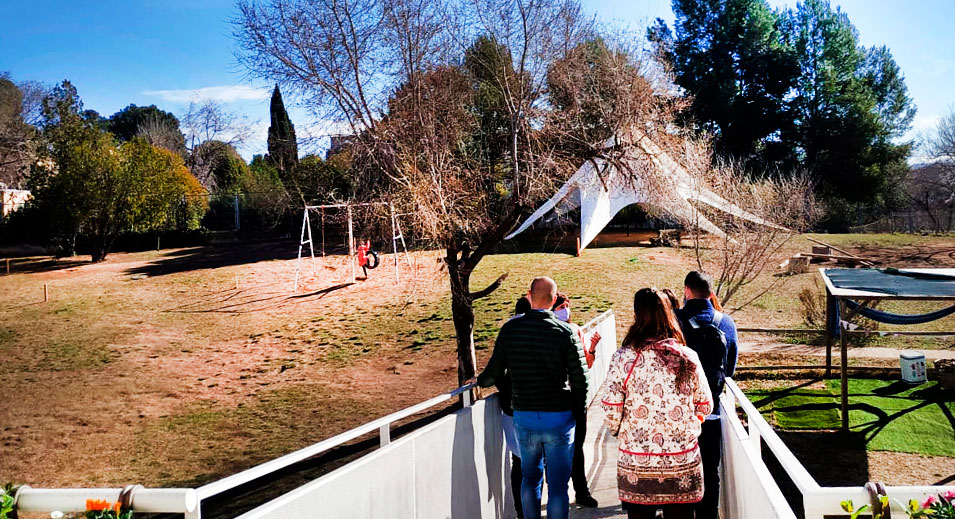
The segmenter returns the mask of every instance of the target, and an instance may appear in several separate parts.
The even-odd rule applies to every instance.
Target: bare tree
[[[925,138],[922,145],[928,155],[932,159],[932,163],[910,171],[906,184],[906,197],[931,220],[936,232],[943,230],[951,230],[955,219],[955,107],[939,121],[934,133]]]
[[[235,153],[234,149],[248,140],[253,135],[253,127],[247,118],[237,112],[231,111],[220,103],[212,99],[206,99],[196,102],[191,102],[187,110],[181,115],[181,126],[186,139],[188,154],[187,164],[194,175],[208,188],[215,187],[211,171],[222,158],[224,153]]]
[[[730,211],[707,210],[706,206],[698,206],[697,218],[707,218],[724,232],[722,236],[711,235],[703,237],[700,222],[693,222],[695,254],[699,267],[712,273],[715,279],[716,293],[724,305],[784,259],[786,245],[796,236],[807,231],[817,220],[820,213],[808,174],[779,175],[754,180],[746,174],[742,165],[729,161],[719,162],[712,168],[708,146],[696,141],[684,156],[698,172],[692,176],[701,182],[699,188],[706,188],[764,223],[755,222]],[[755,292],[743,303],[736,305],[736,309],[743,308],[787,280],[786,276],[775,276],[769,282],[757,287]]]
[[[30,81],[14,83],[8,73],[0,73],[0,182],[12,186],[19,186],[25,179],[30,165],[36,158],[36,149],[38,145],[36,127],[40,120],[43,99],[48,94],[48,90],[42,84]]]
[[[351,144],[357,196],[384,198],[413,209],[416,231],[442,248],[450,282],[452,313],[457,339],[459,382],[475,375],[473,301],[491,294],[504,280],[506,273],[489,286],[472,291],[469,278],[482,259],[494,249],[537,200],[551,195],[553,185],[569,176],[584,159],[614,160],[627,144],[607,145],[608,138],[639,124],[642,132],[656,136],[668,133],[652,114],[666,112],[667,94],[653,95],[651,82],[632,78],[641,68],[632,55],[621,73],[610,79],[609,93],[563,81],[566,99],[578,99],[584,103],[556,103],[548,77],[560,65],[567,71],[587,64],[585,58],[574,60],[572,51],[596,36],[593,25],[573,0],[316,0],[273,0],[265,5],[241,0],[235,25],[241,60],[253,74],[299,92],[319,118],[343,122],[353,129]],[[607,105],[598,129],[590,131],[577,124],[589,102]],[[628,60],[622,52],[613,56],[622,64]],[[586,101],[600,94],[601,101]],[[572,152],[565,144],[575,142]]]
[[[197,102],[191,102],[188,108],[181,116],[181,124],[190,148],[207,141],[219,141],[224,142],[234,147],[239,146],[251,137],[253,132],[252,123],[244,116],[236,112],[228,110],[224,105],[212,99],[204,99]]]
[[[180,129],[167,120],[156,117],[150,117],[139,125],[137,129],[137,135],[146,139],[151,145],[180,153],[184,151],[182,148],[182,137]]]

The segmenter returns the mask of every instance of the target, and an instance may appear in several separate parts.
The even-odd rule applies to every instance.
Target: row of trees
[[[74,251],[78,236],[87,236],[93,261],[104,259],[116,236],[123,231],[141,232],[170,227],[195,228],[206,204],[200,184],[185,166],[182,157],[174,151],[154,146],[141,136],[120,133],[121,137],[103,129],[117,123],[121,133],[127,112],[122,112],[113,120],[104,120],[93,111],[85,111],[76,90],[67,80],[43,97],[38,123],[30,128],[30,139],[20,148],[30,150],[25,154],[32,160],[25,175],[27,185],[33,193],[33,199],[15,222],[29,222],[30,229],[41,229],[69,252]]]
[[[232,213],[233,195],[243,195],[243,222],[261,232],[282,225],[304,200],[335,200],[349,196],[350,185],[346,176],[348,154],[325,161],[311,154],[299,161],[294,131],[277,86],[273,94],[268,155],[255,157],[247,164],[235,148],[251,135],[250,125],[212,100],[192,103],[181,118],[154,106],[130,105],[107,118],[85,108],[75,88],[68,80],[52,88],[33,82],[16,83],[6,74],[0,76],[0,183],[30,189],[34,197],[25,209],[2,222],[4,239],[54,243],[65,255],[75,254],[79,242],[95,261],[103,260],[119,234],[199,229],[203,225],[217,226],[215,214]]]
[[[660,59],[672,68],[676,82],[693,100],[680,117],[685,125],[712,138],[717,157],[741,162],[753,176],[784,175],[800,169],[811,173],[818,192],[828,202],[831,225],[842,225],[862,209],[872,215],[899,205],[912,144],[898,141],[909,130],[916,110],[900,70],[887,47],[863,47],[846,13],[832,7],[827,0],[803,0],[793,9],[771,9],[766,0],[672,0],[675,22],[672,30],[659,18],[647,33]]]

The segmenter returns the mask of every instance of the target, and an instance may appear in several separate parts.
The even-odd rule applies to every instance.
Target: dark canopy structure
[[[874,309],[869,305],[880,300],[907,300],[950,301],[955,303],[955,268],[945,269],[819,269],[826,286],[827,306],[827,375],[831,369],[831,350],[834,337],[840,339],[841,359],[842,428],[848,431],[848,392],[846,335],[853,332],[848,329],[848,321],[856,314],[884,323],[902,325],[920,324],[936,320],[955,313],[955,304],[929,313],[912,315],[895,314]],[[949,335],[953,332],[939,332],[934,335]],[[932,335],[932,332],[920,332],[924,335]]]

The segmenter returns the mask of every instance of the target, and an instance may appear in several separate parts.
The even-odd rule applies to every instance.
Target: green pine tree
[[[271,123],[268,132],[268,153],[267,160],[275,166],[284,180],[288,178],[291,171],[298,163],[298,153],[297,142],[294,127],[284,106],[283,100],[278,85],[276,85],[271,98],[270,111]]]

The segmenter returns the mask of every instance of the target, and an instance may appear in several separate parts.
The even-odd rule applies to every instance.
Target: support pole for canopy
[[[848,362],[847,355],[847,336],[846,329],[841,322],[837,324],[840,328],[841,366],[841,378],[840,382],[841,388],[841,430],[848,433],[849,427],[848,389],[848,383],[847,366]],[[845,314],[846,309],[844,299],[838,298],[839,312],[840,316]]]
[[[826,327],[825,331],[826,337],[826,365],[825,378],[831,377],[832,361],[832,354],[833,336],[835,332],[833,324],[834,315],[832,317],[832,295],[827,286],[826,289],[826,322]]]

